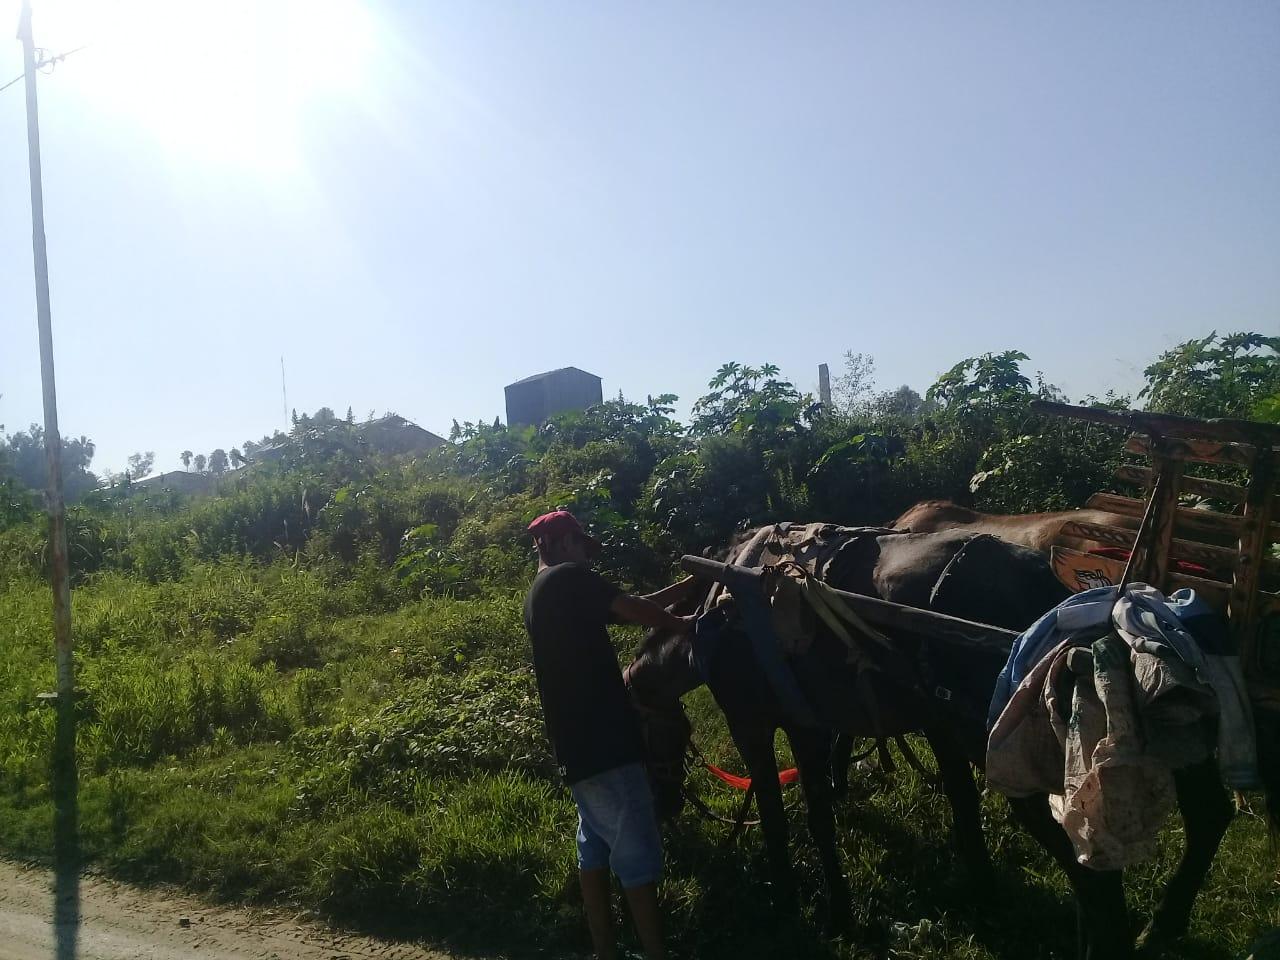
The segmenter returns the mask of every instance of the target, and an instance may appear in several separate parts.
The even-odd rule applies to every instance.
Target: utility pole
[[[32,30],[31,0],[23,0],[18,35],[23,45],[29,156],[34,262],[48,478],[47,500],[52,568],[53,616],[56,657],[56,718],[52,773],[54,807],[55,907],[58,960],[75,958],[79,909],[78,886],[79,870],[74,672],[72,649],[70,582],[62,475],[61,441],[58,423],[47,256],[45,235],[37,95],[37,62]]]

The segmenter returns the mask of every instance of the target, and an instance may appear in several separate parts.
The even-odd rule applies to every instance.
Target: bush
[[[192,656],[158,669],[153,657],[128,655],[114,658],[107,671],[90,664],[80,674],[80,756],[83,763],[97,772],[133,766],[145,766],[167,757],[182,757],[222,736],[240,744],[283,739],[291,733],[295,723],[288,704],[275,697],[272,672],[211,656]]]
[[[547,773],[551,767],[545,744],[541,715],[529,672],[505,673],[483,667],[461,675],[439,674],[407,683],[399,695],[368,718],[349,720],[323,731],[314,731],[296,740],[294,750],[306,773],[299,795],[300,804],[345,802],[368,795],[404,807],[412,804],[417,786],[426,778],[510,769]]]
[[[1066,510],[1082,506],[1093,493],[1114,489],[1125,438],[1123,431],[1097,427],[1090,431],[1076,429],[1056,429],[1058,424],[1049,423],[1042,432],[1023,434],[994,444],[982,453],[970,486],[977,509],[1000,513],[1020,513]]]

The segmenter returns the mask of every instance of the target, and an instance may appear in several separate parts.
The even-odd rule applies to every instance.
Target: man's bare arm
[[[686,598],[692,591],[697,581],[694,577],[688,576],[658,591],[642,597],[662,607],[669,607]]]
[[[647,597],[624,594],[619,594],[611,604],[610,610],[619,620],[651,628],[665,629],[681,631],[689,627],[691,619],[675,616]]]

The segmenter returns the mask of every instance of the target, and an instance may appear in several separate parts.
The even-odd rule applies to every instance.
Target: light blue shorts
[[[611,869],[625,889],[658,881],[662,866],[662,845],[649,784],[643,765],[636,761],[604,772],[569,785],[580,815],[577,835],[578,865],[581,870]]]

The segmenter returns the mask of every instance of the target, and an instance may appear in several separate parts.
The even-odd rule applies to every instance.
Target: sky
[[[503,414],[503,385],[536,372],[572,364],[602,376],[606,395],[680,394],[684,411],[722,362],[774,363],[801,388],[815,390],[819,362],[838,373],[845,350],[873,355],[879,387],[925,387],[959,359],[1014,348],[1071,396],[1140,388],[1142,368],[1171,345],[1213,330],[1280,330],[1280,3],[1046,3],[462,2],[304,0],[36,0],[36,43],[58,53],[88,42],[38,82],[61,429],[96,441],[95,469],[121,470],[130,452],[154,450],[159,468],[176,468],[181,450],[227,449],[286,425],[281,358],[289,408],[401,414],[431,430]],[[0,421],[10,433],[42,418],[22,84],[0,92]],[[0,84],[22,71],[16,0],[0,0]]]

